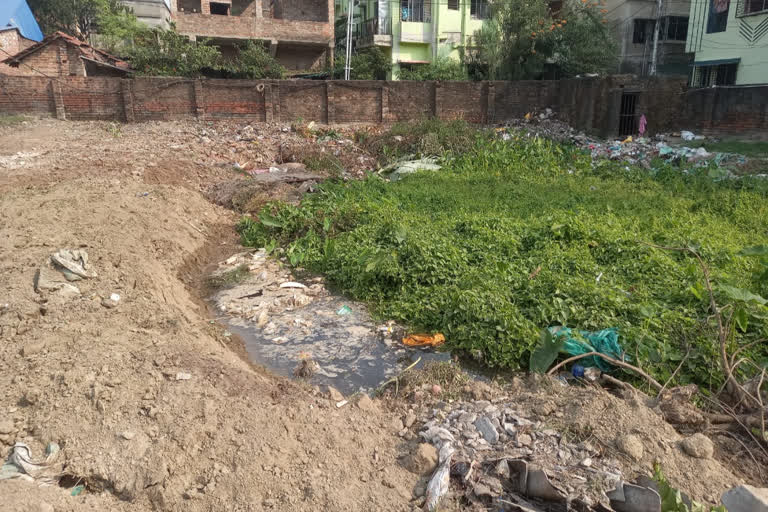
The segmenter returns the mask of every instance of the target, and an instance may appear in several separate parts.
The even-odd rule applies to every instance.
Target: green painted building
[[[488,0],[359,0],[354,9],[353,45],[358,49],[377,46],[391,59],[392,67],[390,78],[396,78],[400,69],[429,63],[440,57],[449,57],[459,59],[461,49],[471,44],[471,37],[489,15]],[[335,7],[337,17],[346,16],[348,9],[348,0],[338,0]]]
[[[692,87],[702,87],[726,85],[768,84],[768,0],[691,0],[688,35],[686,44],[688,52],[695,52],[695,57],[690,80]]]

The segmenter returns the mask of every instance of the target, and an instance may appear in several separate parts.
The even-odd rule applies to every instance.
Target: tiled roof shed
[[[20,70],[25,69],[23,74],[32,75],[59,76],[125,76],[133,71],[127,62],[62,32],[56,32],[37,43],[0,62],[0,63]],[[0,73],[3,73],[3,66],[0,66]]]

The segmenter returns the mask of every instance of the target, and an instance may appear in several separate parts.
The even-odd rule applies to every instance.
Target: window
[[[761,12],[768,11],[768,0],[745,0],[744,7],[744,14],[752,14]]]
[[[210,2],[210,13],[214,15],[229,15],[229,11],[230,5],[225,3],[218,3]]]
[[[712,33],[722,32],[726,31],[730,0],[710,0],[710,7],[706,33]]]
[[[729,64],[724,64],[708,66],[698,66],[694,68],[694,72],[692,82],[692,87],[705,87],[731,85],[735,85],[738,63],[733,63]]]
[[[429,23],[431,22],[431,0],[401,0],[401,17],[402,21],[410,22]]]
[[[479,19],[486,19],[490,17],[489,6],[487,0],[471,0],[470,9],[470,13],[472,18]]]
[[[447,3],[447,8],[451,10],[458,10],[459,8],[459,0],[448,0]]]
[[[647,19],[634,19],[633,36],[633,44],[644,44],[653,40],[653,36],[655,23],[655,20]]]
[[[193,13],[201,13],[201,0],[178,0],[177,7],[180,12]]]
[[[686,41],[688,28],[688,17],[669,16],[662,19],[662,27],[666,27],[664,39],[674,41]]]

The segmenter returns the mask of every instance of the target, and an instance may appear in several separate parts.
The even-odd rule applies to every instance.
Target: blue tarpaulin
[[[43,38],[43,34],[30,8],[25,0],[0,0],[0,30],[9,27],[17,27],[23,37],[36,41],[41,41]]]

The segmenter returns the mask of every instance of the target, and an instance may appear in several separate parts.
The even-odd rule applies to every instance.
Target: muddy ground
[[[61,445],[57,469],[66,476],[48,487],[20,480],[0,482],[4,510],[334,510],[413,510],[424,502],[413,492],[426,478],[405,469],[401,456],[415,449],[421,419],[413,424],[411,434],[404,435],[403,419],[415,413],[425,420],[435,403],[429,393],[338,408],[324,394],[299,382],[273,376],[249,362],[240,343],[214,322],[199,293],[204,268],[239,251],[233,227],[240,215],[211,201],[212,186],[258,174],[280,161],[284,145],[317,144],[279,126],[174,122],[123,125],[95,122],[76,123],[42,119],[0,129],[0,351],[0,457],[5,458],[16,441],[26,442],[38,459],[50,441]],[[524,400],[552,403],[566,412],[555,423],[564,428],[587,425],[600,439],[600,453],[613,452],[613,432],[636,433],[649,444],[641,461],[617,458],[627,475],[648,473],[656,457],[662,458],[675,484],[699,499],[715,499],[726,487],[745,480],[760,484],[741,445],[718,444],[714,460],[692,461],[678,448],[678,435],[649,408],[590,389],[561,396],[549,386],[533,398],[528,387]],[[35,289],[35,273],[48,267],[50,255],[62,248],[86,250],[94,277],[70,283],[78,288]],[[355,178],[370,161],[360,150],[332,140],[323,146],[347,164],[346,178]],[[584,409],[595,400],[606,407],[600,410]],[[622,426],[608,429],[619,417]],[[457,496],[448,509],[459,508]]]

